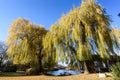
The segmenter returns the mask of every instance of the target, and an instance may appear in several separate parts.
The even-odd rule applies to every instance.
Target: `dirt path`
[[[59,77],[55,76],[57,77],[51,76],[47,76],[43,75],[37,76],[25,76],[11,77],[0,77],[0,80],[111,80],[111,77],[104,78],[100,78],[98,77],[98,73],[96,74],[82,74],[70,76],[61,76]]]

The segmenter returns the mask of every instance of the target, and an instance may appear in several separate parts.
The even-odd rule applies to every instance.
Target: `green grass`
[[[24,76],[25,74],[25,72],[21,71],[17,71],[19,72],[0,72],[0,76]]]

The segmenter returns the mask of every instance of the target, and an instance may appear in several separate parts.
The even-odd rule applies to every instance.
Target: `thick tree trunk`
[[[84,74],[88,74],[89,72],[86,62],[87,61],[83,61],[83,62]]]
[[[38,70],[41,74],[43,72],[42,61],[42,57],[39,57],[38,60]]]
[[[39,55],[38,56],[38,70],[41,74],[43,72],[42,61],[44,54],[43,56],[42,51],[43,48],[41,46],[40,53],[42,54]]]
[[[110,64],[108,59],[107,61],[107,66],[109,73],[110,71]]]
[[[42,64],[42,60],[39,56],[38,59],[38,63],[37,64],[35,63],[36,64],[33,63],[31,67],[32,68],[32,72],[31,70],[30,75],[38,75],[42,73],[43,71]]]
[[[31,63],[30,66],[32,69],[28,72],[30,76],[31,75],[38,75],[42,73],[43,71],[42,62],[43,56],[39,56],[37,57],[38,59],[37,58],[38,62],[36,63]]]

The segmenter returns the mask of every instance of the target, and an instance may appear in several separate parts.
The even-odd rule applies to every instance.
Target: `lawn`
[[[105,73],[110,76],[106,77],[107,78],[100,78],[98,77],[98,73],[90,74],[83,74],[68,76],[48,76],[44,75],[34,76],[23,76],[22,77],[23,73],[19,74],[21,73],[14,74],[16,73],[10,73],[12,74],[10,75],[15,75],[13,76],[5,76],[5,72],[3,77],[2,75],[0,78],[0,80],[113,80],[110,78],[112,78],[110,74],[111,73]],[[11,74],[9,73],[7,73],[9,74]]]
[[[0,77],[7,76],[24,76],[25,74],[25,72],[23,71],[20,71],[16,72],[0,72]]]

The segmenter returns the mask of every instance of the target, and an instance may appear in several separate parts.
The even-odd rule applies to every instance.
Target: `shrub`
[[[2,72],[16,72],[17,70],[17,69],[16,65],[12,65],[8,66],[5,66],[2,70]]]
[[[115,65],[111,66],[112,73],[113,79],[114,80],[120,80],[120,63],[116,63]]]

